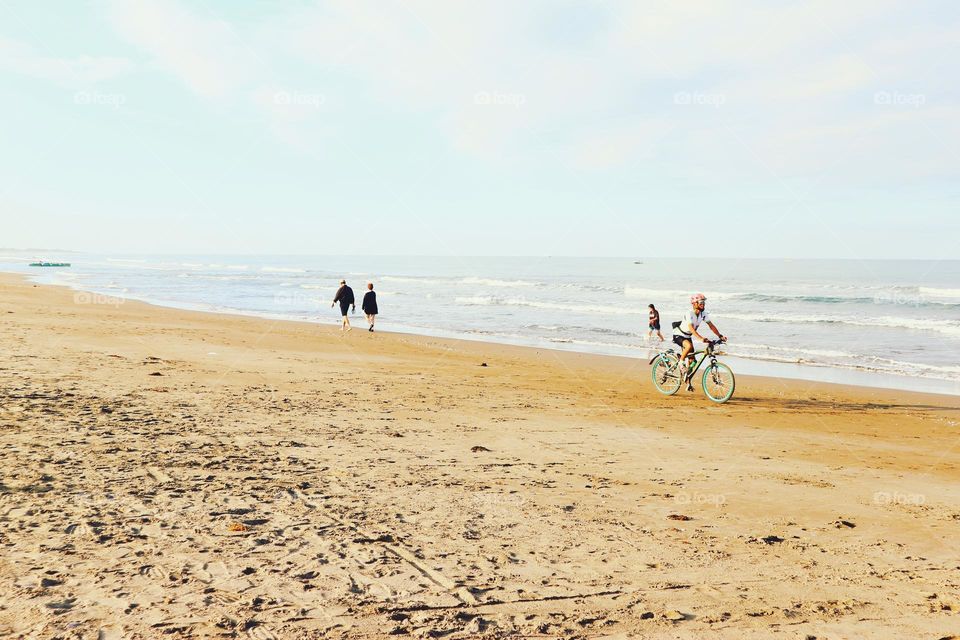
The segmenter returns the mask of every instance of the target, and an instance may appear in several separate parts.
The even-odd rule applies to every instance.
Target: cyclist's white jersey
[[[682,317],[679,326],[674,329],[674,335],[681,335],[687,337],[692,336],[692,330],[698,329],[701,324],[710,322],[710,317],[707,311],[705,310],[698,314],[694,314],[692,309],[686,311]]]

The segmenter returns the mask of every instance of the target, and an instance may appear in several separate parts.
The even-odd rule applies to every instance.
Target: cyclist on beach
[[[685,371],[688,360],[692,362],[694,348],[693,341],[694,337],[704,342],[710,341],[698,333],[699,326],[705,322],[718,337],[721,342],[726,342],[726,337],[722,335],[713,323],[705,309],[706,298],[701,292],[690,297],[691,307],[683,316],[679,322],[673,322],[673,340],[681,349],[680,361]],[[692,392],[693,388],[689,379],[684,376],[687,382],[687,390]]]

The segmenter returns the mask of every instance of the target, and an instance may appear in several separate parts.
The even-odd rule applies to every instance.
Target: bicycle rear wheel
[[[705,394],[712,401],[718,403],[723,403],[727,401],[732,397],[735,387],[735,377],[730,367],[722,363],[717,362],[712,364],[707,367],[703,374],[702,381],[702,387]]]
[[[677,356],[668,353],[664,353],[657,357],[652,365],[651,372],[653,382],[658,391],[665,395],[673,395],[680,389],[682,382],[681,377],[681,373]]]

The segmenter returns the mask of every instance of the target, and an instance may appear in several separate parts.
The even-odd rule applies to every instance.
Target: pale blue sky
[[[484,1],[408,0],[305,2],[103,0],[91,2],[8,0],[0,4],[1,208],[4,220],[0,246],[42,246],[117,252],[151,252],[822,257],[956,257],[960,195],[960,7],[954,2],[815,1],[809,2]]]

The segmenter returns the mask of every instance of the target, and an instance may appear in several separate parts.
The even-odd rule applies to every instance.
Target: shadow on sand
[[[953,412],[960,411],[960,406],[952,406],[925,404],[870,402],[849,402],[808,398],[784,399],[743,396],[734,396],[727,404],[733,406],[755,406],[759,405],[773,409],[815,411],[852,412],[883,411],[949,411]]]

